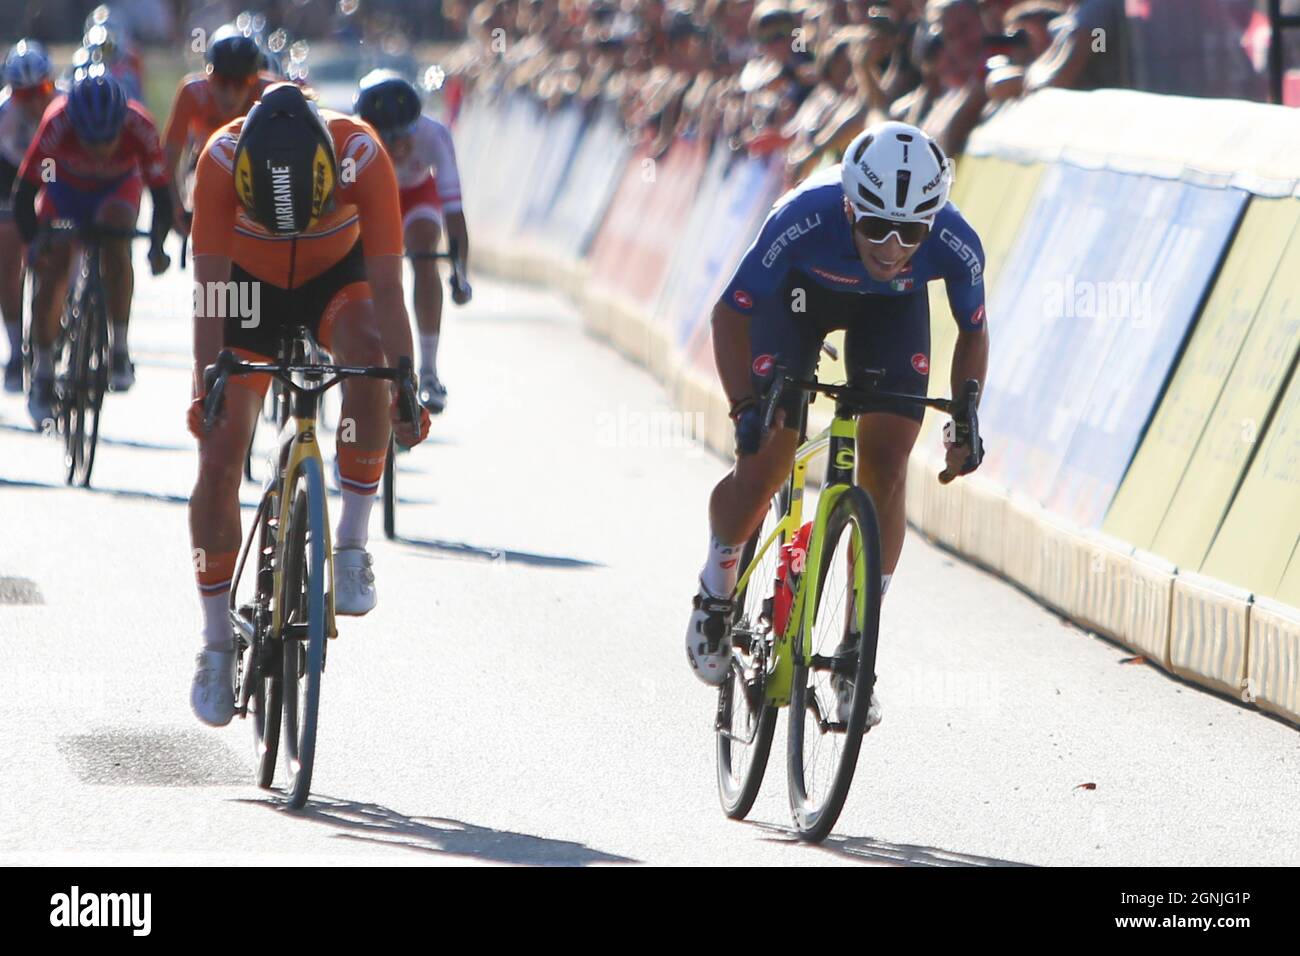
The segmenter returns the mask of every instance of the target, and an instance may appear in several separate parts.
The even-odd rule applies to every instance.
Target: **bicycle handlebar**
[[[465,267],[458,248],[458,243],[454,240],[449,240],[449,252],[408,252],[407,256],[414,261],[446,259],[450,261],[453,272],[447,281],[452,294],[453,301],[460,306],[469,301],[473,292],[465,276]]]
[[[127,239],[144,238],[151,238],[151,233],[133,228],[125,229],[108,226],[93,222],[80,224],[70,219],[53,219],[42,225],[41,231],[47,234],[74,235],[82,239],[123,238]]]
[[[981,384],[975,379],[967,379],[960,395],[950,399],[938,398],[886,391],[879,388],[878,384],[885,374],[884,369],[866,369],[857,374],[871,382],[868,387],[826,384],[813,380],[796,379],[786,375],[784,367],[778,366],[763,401],[762,418],[764,434],[770,430],[782,395],[788,389],[828,395],[854,414],[873,410],[894,409],[901,403],[925,406],[951,415],[952,432],[945,424],[945,436],[952,444],[971,448],[960,474],[968,473],[978,467],[982,442],[980,437],[977,410]],[[954,477],[946,468],[942,476]]]
[[[412,360],[403,356],[397,368],[324,364],[253,363],[240,361],[231,350],[223,349],[213,364],[205,368],[203,377],[205,392],[203,430],[210,432],[221,412],[226,384],[230,376],[261,373],[271,375],[289,389],[300,394],[318,396],[345,379],[362,377],[396,382],[399,386],[398,416],[405,425],[419,422],[419,407],[416,399]],[[302,385],[292,379],[293,374],[302,374],[317,380],[317,384]]]

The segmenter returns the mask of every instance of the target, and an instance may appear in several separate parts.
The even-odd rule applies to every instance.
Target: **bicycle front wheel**
[[[775,581],[783,540],[776,540],[734,597],[738,613],[732,627],[733,652],[731,674],[720,688],[716,721],[717,771],[720,801],[725,814],[732,819],[743,819],[751,809],[761,787],[775,730],[777,709],[766,702],[765,680],[775,636],[772,627]],[[742,570],[750,567],[758,547],[784,518],[789,501],[789,483],[774,497],[764,523],[744,546],[739,565]]]
[[[66,478],[67,484],[88,487],[95,460],[100,412],[107,385],[109,353],[103,295],[90,275],[81,277],[82,286],[69,322],[66,373],[63,385],[63,422]]]
[[[325,650],[326,522],[324,483],[319,459],[305,459],[291,493],[289,530],[283,542],[282,601],[282,641],[283,645],[282,682],[283,706],[282,739],[288,778],[286,785],[290,808],[301,808],[308,798],[314,766],[321,685]]]
[[[828,835],[841,811],[854,775],[874,684],[880,608],[881,553],[878,521],[872,501],[866,491],[852,486],[843,493],[830,512],[820,553],[820,573],[816,582],[810,639],[796,642],[801,651],[795,662],[788,739],[788,775],[790,804],[795,825],[802,838],[818,843]]]

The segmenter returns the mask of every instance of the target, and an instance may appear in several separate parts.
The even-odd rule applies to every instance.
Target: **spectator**
[[[1124,86],[1127,80],[1127,67],[1123,39],[1123,13],[1122,0],[1070,0],[1065,13],[1049,24],[1052,40],[1050,47],[1031,64],[1026,72],[1025,89],[1028,93],[1046,86],[1085,90]]]

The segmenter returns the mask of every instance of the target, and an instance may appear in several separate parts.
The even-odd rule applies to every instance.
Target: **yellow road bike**
[[[869,493],[854,484],[856,416],[871,411],[896,411],[908,405],[928,406],[952,415],[950,437],[958,444],[980,447],[976,414],[979,383],[969,380],[956,401],[889,392],[878,388],[883,370],[863,372],[864,387],[795,380],[778,367],[764,401],[764,428],[769,429],[782,395],[791,389],[833,397],[837,405],[829,428],[807,441],[802,428],[790,478],[774,498],[764,522],[743,548],[730,628],[732,672],[720,689],[716,714],[717,774],[721,802],[726,816],[739,820],[748,814],[761,786],[780,708],[789,707],[787,762],[789,800],[795,827],[802,838],[815,842],[826,838],[841,812],[854,775],[874,685],[881,600],[881,545],[876,511]],[[827,453],[827,472],[810,525],[801,536],[805,482],[810,461]],[[804,556],[795,551],[782,570],[782,545],[805,541]]]
[[[317,434],[317,417],[322,394],[347,378],[363,377],[392,381],[399,385],[399,413],[404,423],[419,421],[410,359],[404,359],[398,368],[343,366],[312,361],[318,353],[304,327],[286,331],[276,363],[245,363],[225,349],[205,372],[205,430],[210,430],[220,412],[225,387],[229,376],[266,373],[282,384],[277,396],[281,427],[277,459],[265,483],[253,524],[241,551],[231,589],[230,612],[234,628],[237,656],[234,692],[237,716],[254,718],[258,786],[272,786],[281,739],[288,773],[285,789],[290,807],[301,808],[308,798],[314,764],[321,685],[327,657],[327,639],[337,636],[334,607],[332,554],[323,465]],[[250,583],[242,589],[243,572],[251,555],[254,563]]]

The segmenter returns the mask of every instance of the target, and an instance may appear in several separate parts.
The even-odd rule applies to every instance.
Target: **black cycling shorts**
[[[273,360],[277,355],[285,325],[294,322],[306,326],[321,347],[329,348],[331,307],[350,286],[367,281],[362,245],[359,239],[347,254],[323,273],[293,289],[287,289],[256,278],[237,264],[232,264],[231,277],[237,289],[256,289],[256,295],[246,291],[240,292],[245,309],[225,309],[223,345],[228,348],[237,349]],[[368,286],[361,297],[369,298]],[[359,290],[348,290],[356,298]]]
[[[750,322],[751,376],[756,395],[764,392],[774,368],[780,364],[790,376],[809,380],[815,375],[823,341],[832,330],[846,330],[844,358],[849,384],[866,384],[860,375],[863,369],[884,369],[880,387],[888,391],[927,395],[930,346],[929,298],[924,286],[909,294],[893,296],[830,291],[796,271],[789,279],[779,303],[756,311]],[[784,394],[779,407],[785,410],[787,427],[796,428],[808,396],[805,392],[791,391]],[[921,422],[925,409],[920,404],[899,404],[892,412]],[[802,311],[794,311],[796,289],[803,290]]]

